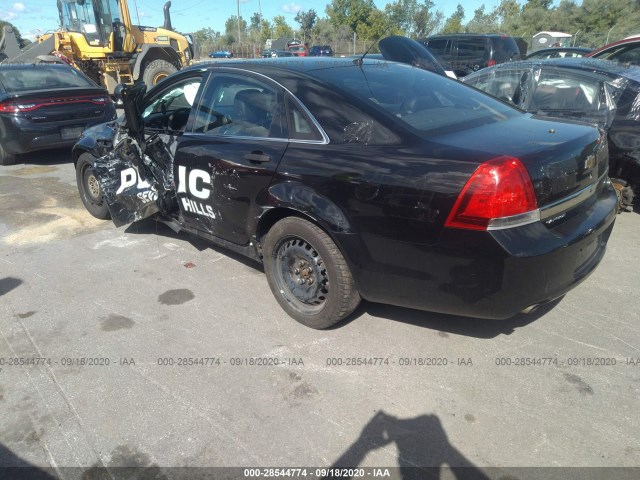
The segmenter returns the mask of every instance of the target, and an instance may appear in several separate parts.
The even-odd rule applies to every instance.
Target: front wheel
[[[76,167],[76,176],[77,184],[81,199],[85,207],[90,214],[99,219],[110,219],[110,214],[106,202],[103,197],[100,185],[92,170],[93,163],[95,159],[90,153],[83,153],[79,158]]]
[[[354,311],[360,302],[360,297],[348,266],[341,252],[332,240],[322,229],[310,222],[297,217],[288,217],[276,223],[268,232],[263,244],[265,273],[272,292],[283,309],[295,320],[311,328],[320,329],[328,328],[344,318]]]

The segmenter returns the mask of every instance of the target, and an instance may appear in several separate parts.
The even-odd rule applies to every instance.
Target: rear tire
[[[11,165],[15,163],[16,163],[17,155],[9,153],[5,150],[1,144],[0,145],[0,165]]]
[[[263,244],[265,273],[270,287],[278,302],[288,315],[304,325],[316,329],[325,329],[345,318],[355,310],[360,302],[360,297],[348,266],[338,247],[326,233],[313,223],[297,217],[288,217],[276,223],[268,232]]]
[[[146,85],[148,90],[169,76],[177,71],[177,68],[168,62],[167,61],[158,59],[151,62],[147,65],[143,73],[143,80]]]
[[[93,173],[92,167],[96,157],[88,153],[83,153],[79,158],[76,167],[76,176],[77,184],[81,199],[85,207],[90,214],[96,218],[105,220],[110,218],[108,207],[103,197],[99,183]]]

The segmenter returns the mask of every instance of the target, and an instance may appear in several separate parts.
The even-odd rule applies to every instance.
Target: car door
[[[248,243],[251,233],[247,221],[258,213],[257,197],[264,194],[288,145],[283,89],[265,78],[236,70],[221,69],[212,71],[208,79],[196,111],[192,130],[182,136],[175,160],[174,173],[177,183],[177,198],[182,220],[185,225],[234,243],[244,245]]]
[[[145,87],[140,85],[125,89],[122,95],[127,126],[117,133],[114,148],[106,155],[94,161],[93,172],[98,180],[113,221],[119,227],[148,217],[157,213],[171,214],[175,209],[175,184],[173,176],[173,163],[177,145],[190,117],[191,111],[202,82],[202,72],[192,72],[167,80],[144,97]]]

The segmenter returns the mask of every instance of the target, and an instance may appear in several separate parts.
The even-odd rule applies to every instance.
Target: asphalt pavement
[[[89,216],[79,199],[69,150],[29,154],[23,164],[0,168],[0,467],[35,465],[63,478],[84,477],[95,467],[108,467],[109,478],[116,478],[114,467],[150,466],[155,478],[171,478],[171,467],[294,467],[298,468],[450,466],[433,478],[457,478],[456,465],[489,478],[545,478],[543,467],[640,467],[640,214],[619,214],[602,264],[584,283],[549,308],[503,322],[461,318],[363,302],[353,317],[328,331],[313,331],[287,317],[274,299],[259,265],[148,220],[122,228]],[[603,477],[620,478],[640,471],[599,470]],[[390,470],[398,478],[409,478],[402,470]]]

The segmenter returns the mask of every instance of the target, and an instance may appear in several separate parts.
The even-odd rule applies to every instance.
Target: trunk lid
[[[608,156],[606,136],[593,126],[574,121],[550,120],[529,115],[523,115],[500,123],[482,126],[430,139],[431,144],[441,144],[451,147],[459,147],[462,133],[465,144],[474,146],[473,150],[463,148],[458,151],[463,159],[480,163],[502,155],[517,157],[522,161],[532,180],[539,208],[548,206],[587,189],[606,173],[608,166]]]

